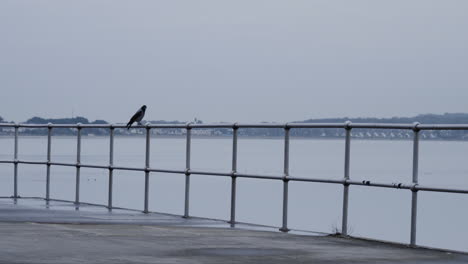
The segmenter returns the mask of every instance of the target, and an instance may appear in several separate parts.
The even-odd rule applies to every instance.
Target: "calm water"
[[[411,191],[403,190],[350,186],[349,228],[351,235],[408,243],[410,230]],[[468,251],[468,195],[419,192],[417,243],[422,245]],[[412,167],[412,141],[391,141],[353,140],[351,147],[351,178],[385,182],[411,182]],[[289,228],[332,233],[336,228],[341,229],[342,185],[290,182]],[[421,141],[420,146],[420,184],[468,188],[468,142]],[[291,138],[290,174],[294,176],[342,179],[343,175],[344,140],[316,140]],[[282,181],[238,179],[237,221],[281,226],[282,192]],[[193,175],[191,182],[191,215],[229,220],[230,206],[230,178]],[[244,172],[281,175],[283,163],[283,141],[279,139],[252,139],[240,138],[238,149],[238,171]],[[150,180],[150,210],[183,215],[184,197],[184,175],[157,173],[152,173]],[[192,169],[230,172],[231,168],[231,138],[193,138],[192,143]],[[114,171],[114,206],[143,209],[144,185],[144,172]],[[151,168],[185,169],[185,138],[152,138],[151,155]],[[83,168],[81,176],[81,201],[107,204],[108,170]],[[144,138],[115,137],[115,165],[144,167],[145,139]],[[45,166],[19,164],[19,196],[45,196]],[[51,198],[74,200],[75,168],[54,166],[51,170]],[[82,164],[108,164],[109,139],[100,137],[84,137],[82,141]],[[19,159],[41,161],[46,159],[46,137],[19,137]],[[76,139],[72,137],[54,137],[52,147],[52,161],[76,162]],[[13,164],[0,164],[0,196],[10,196],[13,192]],[[0,160],[11,160],[13,156],[13,138],[3,136],[0,140]]]

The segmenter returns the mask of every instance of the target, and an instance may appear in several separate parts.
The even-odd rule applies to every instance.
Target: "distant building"
[[[192,129],[192,135],[203,136],[208,136],[212,135],[213,131],[212,129]]]

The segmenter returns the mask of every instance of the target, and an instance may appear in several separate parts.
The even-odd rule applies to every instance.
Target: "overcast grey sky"
[[[207,122],[226,121],[288,121],[325,117],[375,117],[410,116],[423,113],[468,112],[468,0],[410,0],[366,1],[308,0],[184,1],[34,1],[2,0],[0,4],[0,115],[8,120],[23,121],[32,116],[55,117],[70,117],[72,113],[93,119],[103,119],[113,122],[125,122],[143,103],[148,106],[146,120],[190,120],[196,117]]]

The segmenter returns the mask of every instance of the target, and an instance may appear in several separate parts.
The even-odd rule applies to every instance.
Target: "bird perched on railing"
[[[141,122],[145,114],[146,106],[147,105],[144,105],[135,113],[127,124],[127,129],[129,129],[134,122],[136,122],[140,125],[142,125]]]

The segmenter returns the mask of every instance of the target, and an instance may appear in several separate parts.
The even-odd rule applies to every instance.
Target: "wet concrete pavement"
[[[288,234],[256,226],[242,225],[238,228],[230,228],[228,222],[196,218],[185,219],[179,216],[152,213],[144,214],[136,211],[116,210],[109,212],[106,208],[87,205],[81,205],[78,211],[73,204],[61,202],[52,202],[46,207],[44,200],[19,199],[16,204],[10,199],[0,199],[0,263],[405,263],[409,264],[432,263],[468,263],[468,255],[427,249],[413,249],[405,246],[357,239],[328,236]]]

